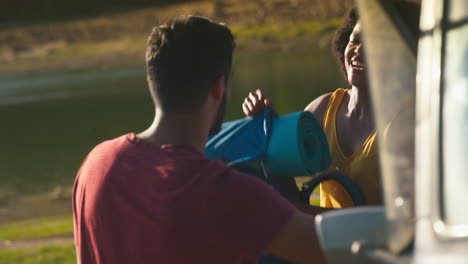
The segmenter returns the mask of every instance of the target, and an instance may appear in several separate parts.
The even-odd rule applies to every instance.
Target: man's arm
[[[274,238],[268,246],[267,251],[273,254],[273,255],[281,257],[297,263],[312,263],[317,264],[326,263],[325,259],[320,247],[315,227],[315,216],[309,215],[297,210],[285,226]]]
[[[274,238],[268,246],[267,251],[275,255],[297,263],[313,263],[315,264],[326,263],[324,256],[321,250],[315,227],[315,215],[334,209],[328,208],[324,208],[301,203],[296,200],[291,200],[298,210],[294,214],[285,226]],[[323,123],[323,118],[332,93],[328,93],[317,98],[308,105],[304,110],[312,112],[322,125]],[[290,193],[295,194],[294,191]]]

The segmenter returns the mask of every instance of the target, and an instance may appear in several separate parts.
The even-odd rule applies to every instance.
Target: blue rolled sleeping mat
[[[329,167],[331,160],[327,140],[320,123],[311,112],[297,112],[279,117],[267,107],[263,112],[253,117],[247,117],[242,119],[224,123],[219,133],[209,139],[206,145],[206,155],[211,158],[223,160],[228,166],[232,166],[244,172],[256,174],[265,174],[282,177],[289,177],[310,176]]]
[[[223,160],[226,164],[244,172],[256,175],[263,175],[268,183],[275,185],[268,180],[269,176],[284,177],[314,176],[309,182],[303,185],[300,194],[302,202],[308,203],[310,194],[320,183],[330,180],[334,180],[340,183],[348,193],[356,206],[365,204],[362,194],[355,182],[348,177],[336,171],[323,171],[329,168],[331,161],[327,140],[320,123],[311,112],[297,112],[282,116],[277,116],[269,107],[254,117],[248,117],[238,120],[223,123],[221,131],[207,141],[205,154],[210,158]]]

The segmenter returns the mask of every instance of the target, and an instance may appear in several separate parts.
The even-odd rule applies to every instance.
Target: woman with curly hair
[[[337,170],[346,175],[355,182],[361,191],[367,205],[375,205],[381,203],[379,183],[380,177],[378,158],[376,133],[368,86],[366,79],[367,70],[364,57],[359,18],[356,8],[352,8],[348,13],[343,23],[336,33],[333,42],[332,49],[340,65],[346,81],[351,86],[347,89],[339,88],[333,92],[325,94],[312,101],[304,110],[313,113],[322,124],[328,140],[332,161],[330,170]],[[331,180],[320,184],[320,206],[325,207],[341,208],[353,206],[352,200],[346,191],[338,182]],[[242,106],[244,113],[248,116],[252,116],[259,112],[266,106],[271,107],[271,101],[263,96],[262,91],[258,90],[246,98]]]

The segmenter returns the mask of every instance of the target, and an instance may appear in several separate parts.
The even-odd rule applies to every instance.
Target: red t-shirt
[[[78,258],[82,264],[95,263],[117,264],[172,263],[254,263],[274,237],[287,223],[295,211],[294,207],[269,186],[253,176],[240,173],[218,161],[210,160],[192,146],[173,145],[156,146],[140,140],[132,133],[100,144],[92,150],[82,165],[76,179],[73,196],[74,230]]]

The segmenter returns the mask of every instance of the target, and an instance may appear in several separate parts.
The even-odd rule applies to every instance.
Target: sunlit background
[[[0,263],[76,263],[73,243],[71,209],[71,188],[77,171],[83,159],[93,146],[105,140],[117,137],[125,133],[142,131],[149,125],[154,113],[145,82],[144,55],[146,38],[152,27],[175,15],[186,14],[203,15],[228,24],[234,32],[238,46],[235,56],[233,98],[227,112],[226,120],[242,118],[241,103],[249,91],[260,88],[273,100],[276,110],[281,114],[301,110],[317,96],[345,85],[330,49],[330,41],[344,13],[354,2],[339,0],[225,0],[199,1],[103,0],[99,1],[15,0],[0,10],[0,156]]]

